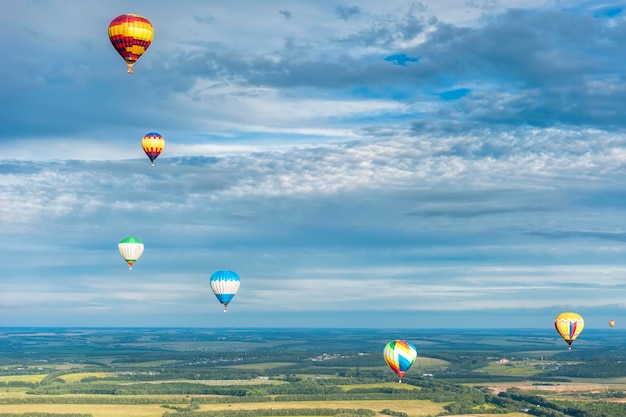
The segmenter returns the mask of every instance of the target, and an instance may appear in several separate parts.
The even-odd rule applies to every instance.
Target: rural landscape
[[[626,3],[617,1],[545,0],[361,0],[105,1],[2,1],[1,25],[0,140],[0,417],[528,417],[626,417],[626,279]]]
[[[484,416],[497,414],[515,417],[530,415],[549,417],[616,417],[626,415],[626,353],[621,350],[626,333],[619,329],[590,329],[574,343],[571,351],[552,329],[500,330],[267,329],[112,328],[0,328],[0,416],[83,417],[139,417],[376,416],[408,417],[443,416]],[[418,358],[400,382],[382,358],[382,350],[387,341],[409,340],[418,349]]]

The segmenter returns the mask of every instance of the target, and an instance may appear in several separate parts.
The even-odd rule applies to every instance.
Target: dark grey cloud
[[[543,231],[532,232],[530,234],[551,239],[565,239],[569,240],[574,239],[609,240],[610,241],[626,242],[626,232],[618,231],[610,231],[606,232],[598,231],[583,231],[565,230],[563,231],[553,231],[549,232]]]
[[[461,192],[456,193],[448,200],[440,201],[430,193],[427,198],[429,202],[416,210],[407,212],[407,216],[433,217],[468,218],[487,217],[492,219],[500,214],[505,216],[515,214],[524,216],[534,212],[552,212],[563,205],[562,200],[551,198],[551,193],[530,193],[526,191],[516,193],[510,190],[494,190],[489,192],[489,197],[485,198],[486,193],[479,191],[475,193]]]
[[[623,7],[619,6],[606,6],[595,10],[593,14],[594,17],[605,17],[612,18],[621,15],[624,9]]]
[[[339,5],[335,6],[335,12],[338,18],[346,21],[354,17],[359,15],[361,13],[361,9],[357,6],[352,6]]]
[[[623,38],[623,27],[609,28],[602,22],[587,16],[564,12],[533,12],[517,10],[493,17],[482,28],[460,28],[447,24],[439,24],[429,41],[418,48],[421,55],[433,58],[427,62],[433,71],[448,68],[450,75],[511,83],[516,82],[529,86],[543,86],[547,84],[567,85],[574,79],[592,73],[600,75],[615,74],[616,68],[605,67],[607,60],[613,60],[619,44]]]
[[[193,18],[193,20],[199,23],[206,24],[208,24],[209,25],[214,23],[216,19],[212,16],[200,16],[194,15]]]
[[[233,74],[254,85],[282,88],[315,87],[336,90],[336,94],[348,94],[349,89],[362,85],[394,85],[417,89],[414,98],[423,100],[427,97],[419,92],[440,88],[444,91],[450,85],[472,87],[472,91],[435,115],[447,119],[475,120],[481,123],[524,124],[539,126],[551,126],[559,123],[623,127],[622,103],[618,99],[623,88],[621,80],[625,62],[618,57],[625,55],[619,47],[624,41],[624,25],[607,26],[604,22],[589,16],[565,12],[533,12],[518,10],[490,18],[483,27],[475,28],[462,28],[436,22],[436,29],[418,46],[405,49],[392,47],[398,42],[414,40],[429,24],[422,18],[408,13],[403,19],[390,18],[380,22],[368,32],[358,32],[339,41],[346,46],[378,45],[389,49],[390,56],[420,56],[420,62],[405,68],[393,68],[380,61],[385,56],[354,57],[349,52],[320,59],[309,45],[294,49],[295,43],[291,39],[279,60],[260,57],[218,56],[213,53],[191,56],[186,66],[199,73]]]
[[[626,93],[626,86],[618,80],[608,80],[604,82],[589,81],[564,88],[550,86],[528,90],[520,90],[502,93],[497,91],[474,92],[458,102],[458,106],[451,106],[446,116],[453,119],[474,120],[481,123],[512,125],[528,125],[546,127],[562,124],[567,125],[594,126],[617,129],[624,129],[624,121],[621,116],[622,108],[616,98]]]
[[[394,54],[388,56],[384,58],[385,61],[392,62],[398,65],[402,66],[406,66],[408,64],[407,63],[420,61],[418,57],[410,57],[404,54]]]

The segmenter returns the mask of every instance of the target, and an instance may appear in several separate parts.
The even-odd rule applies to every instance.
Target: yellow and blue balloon
[[[577,338],[584,328],[584,320],[579,314],[572,312],[565,312],[558,315],[555,319],[554,324],[557,331],[566,342],[568,345],[568,350],[571,350],[571,343]]]

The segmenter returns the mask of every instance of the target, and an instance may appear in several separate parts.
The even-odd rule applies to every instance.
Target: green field
[[[85,414],[89,414],[95,417],[162,417],[166,410],[158,405],[127,405],[105,404],[18,404],[6,405],[0,404],[0,413],[47,413],[70,414],[68,413]]]
[[[253,410],[284,410],[298,417],[302,414],[332,417],[342,409],[344,414],[366,409],[381,416],[418,417],[444,415],[521,417],[529,415],[518,411],[539,398],[549,401],[541,407],[555,414],[564,401],[573,401],[591,417],[625,417],[626,409],[611,401],[626,397],[626,369],[619,359],[620,350],[603,346],[604,338],[590,339],[588,349],[580,348],[568,353],[558,342],[552,350],[545,346],[552,343],[548,337],[539,338],[531,331],[528,337],[510,335],[503,331],[485,331],[475,338],[462,333],[421,332],[405,336],[420,347],[420,355],[399,384],[398,378],[383,360],[380,344],[400,336],[386,330],[191,330],[187,329],[137,330],[94,329],[68,332],[38,331],[29,335],[27,331],[9,341],[0,339],[0,413],[65,413],[86,414],[96,417],[160,417],[186,410],[185,417],[193,417],[193,411],[248,410],[251,417],[262,414]],[[1,352],[10,352],[11,356],[3,357]],[[515,358],[507,362],[497,358]],[[485,414],[489,410],[499,414]]]
[[[391,388],[401,390],[406,390],[419,389],[421,388],[405,383],[404,384],[397,382],[383,382],[379,383],[374,383],[354,384],[338,385],[346,391],[356,388]]]
[[[69,383],[73,383],[78,382],[85,378],[110,378],[115,377],[119,374],[112,372],[79,372],[75,373],[64,374],[57,377]]]
[[[414,366],[421,368],[432,368],[445,367],[450,365],[450,362],[445,360],[435,358],[423,357],[419,356],[416,360]]]
[[[305,409],[326,408],[339,409],[348,407],[378,410],[386,408],[405,413],[410,417],[421,417],[435,415],[443,410],[442,405],[423,401],[366,401],[347,404],[343,402],[321,401],[323,402],[260,403],[229,405],[225,404],[216,406],[202,405],[198,411],[236,410],[279,409]],[[90,414],[94,417],[160,417],[168,410],[156,405],[141,405],[137,406],[121,405],[100,405],[84,404],[75,405],[59,404],[23,405],[0,406],[0,413],[25,413],[29,412],[48,413],[71,413]],[[506,417],[527,417],[529,414],[517,413],[509,413]],[[486,416],[493,417],[493,414],[471,414],[472,417]]]
[[[279,409],[301,409],[330,408],[334,409],[349,408],[362,408],[380,411],[385,408],[406,413],[408,417],[418,417],[433,416],[443,411],[443,405],[429,402],[419,401],[367,401],[350,403],[329,401],[315,402],[305,402],[279,403],[261,403],[232,405],[228,404],[213,406],[203,405],[196,411],[238,410]],[[30,412],[47,413],[69,413],[90,414],[94,417],[162,417],[168,410],[158,405],[116,405],[108,404],[104,405],[88,404],[46,404],[30,405],[19,404],[15,405],[0,405],[0,413],[26,413]],[[516,412],[504,415],[508,417],[527,417],[528,414]],[[494,414],[471,414],[472,417],[494,417]],[[466,414],[447,417],[453,417],[470,416]]]
[[[33,374],[31,375],[16,375],[0,376],[0,382],[20,381],[25,382],[34,383],[38,383],[48,374]]]
[[[410,417],[419,416],[424,416],[437,414],[443,410],[443,404],[439,404],[428,401],[410,400],[390,400],[388,401],[355,401],[351,402],[339,401],[312,401],[255,403],[237,404],[202,405],[199,410],[204,411],[229,410],[234,408],[242,410],[269,409],[275,409],[330,408],[334,409],[347,408],[362,408],[375,410],[390,409],[407,413]]]
[[[516,376],[521,376],[528,377],[536,375],[542,372],[542,370],[537,368],[536,363],[520,362],[511,362],[508,364],[503,364],[495,362],[478,369],[481,371],[493,375]]]
[[[294,365],[297,363],[291,362],[269,362],[265,363],[244,364],[228,366],[233,368],[248,369],[255,369],[259,370],[276,368],[286,366]]]

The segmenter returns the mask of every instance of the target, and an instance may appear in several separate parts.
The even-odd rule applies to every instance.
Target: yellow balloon
[[[557,331],[568,344],[568,350],[571,350],[571,343],[577,338],[584,328],[584,321],[582,317],[576,313],[572,312],[565,312],[558,315],[555,319],[554,324]]]
[[[614,327],[615,323],[615,320],[609,320],[609,322],[608,322],[610,327]]]

